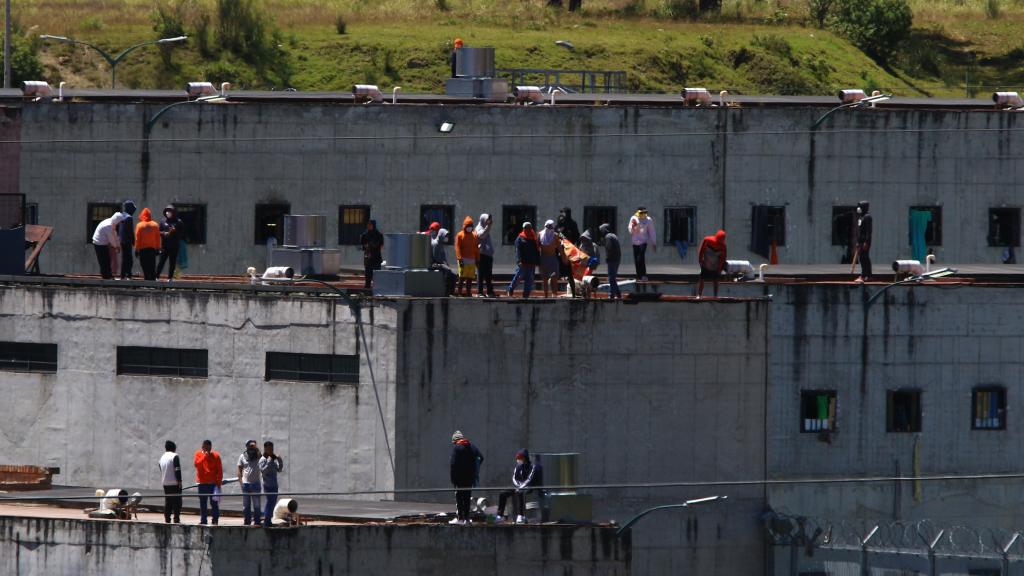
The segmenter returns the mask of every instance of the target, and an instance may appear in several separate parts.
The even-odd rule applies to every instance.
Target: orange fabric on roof
[[[464,218],[463,227],[456,236],[455,246],[456,260],[471,260],[475,263],[479,258],[479,252],[478,239],[476,235],[472,230],[474,225],[474,220],[468,216]],[[466,232],[466,226],[470,227],[470,232]]]
[[[135,250],[140,250],[150,248],[159,250],[161,247],[161,239],[159,231],[159,226],[156,222],[152,220],[150,208],[144,208],[140,215],[140,222],[136,225],[135,232]]]

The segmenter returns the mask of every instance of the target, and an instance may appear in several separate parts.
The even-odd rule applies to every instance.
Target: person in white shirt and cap
[[[649,244],[656,253],[657,247],[657,238],[653,220],[649,215],[647,209],[641,206],[630,219],[628,226],[628,230],[631,236],[637,280],[647,280],[646,259],[646,249]]]
[[[120,247],[120,240],[117,229],[118,225],[128,217],[120,212],[115,212],[112,216],[100,222],[97,226],[92,237],[92,243],[94,247],[102,278],[107,279],[113,279],[113,270],[117,268],[118,258]]]

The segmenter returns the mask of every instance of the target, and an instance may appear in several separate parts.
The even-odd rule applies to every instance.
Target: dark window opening
[[[832,233],[831,244],[834,246],[850,246],[855,244],[856,224],[857,219],[855,206],[833,206],[832,211]]]
[[[25,224],[30,225],[38,225],[39,221],[39,207],[38,203],[32,202],[34,203],[27,203],[25,206]]]
[[[942,206],[912,206],[910,209],[910,235],[909,244],[913,246],[913,237],[918,227],[924,226],[924,241],[926,246],[942,246]]]
[[[282,245],[284,238],[284,229],[283,231],[284,216],[290,213],[290,204],[257,204],[255,208],[255,244],[260,245],[265,245],[270,238],[275,238],[278,246]]]
[[[1012,208],[1003,207],[989,209],[989,221],[988,242],[989,246],[1000,247],[1020,247],[1020,208]]]
[[[776,206],[756,205],[752,207],[751,232],[751,251],[766,258],[770,257],[772,246],[785,246],[786,241],[785,228],[785,206]]]
[[[1000,576],[1003,574],[1001,570],[997,568],[977,568],[973,569],[968,569],[968,576]]]
[[[121,211],[121,204],[115,203],[89,203],[87,209],[87,233],[86,242],[91,244],[93,235],[98,225],[104,220],[111,217],[115,213]]]
[[[590,229],[592,234],[596,234],[601,224],[608,223],[612,232],[616,231],[617,208],[613,206],[584,206],[583,211],[583,230]]]
[[[0,229],[11,229],[18,228],[27,223],[26,218],[27,217],[26,210],[25,195],[18,193],[5,193],[0,195]]]
[[[197,245],[206,244],[207,234],[207,227],[206,204],[190,204],[186,203],[182,204],[174,203],[178,218],[182,221],[184,228],[184,238],[187,243]]]
[[[972,395],[972,429],[979,430],[1004,430],[1006,426],[1006,392],[1005,388],[994,386],[975,388]]]
[[[305,354],[294,353],[266,352],[266,380],[283,380],[317,382],[344,383],[359,384],[359,357],[354,355]]]
[[[921,390],[889,390],[887,394],[887,432],[908,433],[921,432]]]
[[[53,373],[57,372],[57,344],[49,344],[13,342],[0,342],[0,370],[22,372]]]
[[[437,222],[445,229],[449,231],[445,244],[452,244],[457,231],[454,227],[454,206],[450,205],[421,205],[420,212],[420,231],[426,231],[432,222]]]
[[[117,375],[140,375],[206,378],[208,374],[208,351],[204,349],[187,349],[140,347],[117,347]]]
[[[690,245],[696,244],[696,224],[695,220],[696,208],[691,206],[677,207],[666,208],[664,212],[665,216],[664,220],[665,224],[664,241],[665,245],[673,245],[679,242]]]
[[[502,219],[502,240],[503,244],[508,245],[514,244],[516,238],[522,230],[522,226],[524,222],[532,222],[535,231],[540,230],[536,219],[536,207],[525,205],[507,205],[503,206]],[[596,229],[592,232],[596,233]]]
[[[813,432],[834,431],[836,427],[836,412],[837,404],[835,391],[821,390],[801,391],[801,432]]]
[[[338,220],[338,245],[359,245],[359,240],[362,233],[366,231],[366,226],[370,219],[370,206],[360,205],[354,205],[350,206],[340,206]]]

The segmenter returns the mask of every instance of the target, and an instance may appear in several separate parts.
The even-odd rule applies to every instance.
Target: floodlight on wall
[[[1024,107],[1024,102],[1018,92],[996,92],[992,94],[992,99],[996,107],[1000,109],[1013,108],[1020,108]]]
[[[867,97],[864,91],[859,89],[844,89],[838,91],[837,96],[842,104],[850,104],[858,102]]]
[[[49,98],[52,94],[52,90],[48,83],[44,81],[23,81],[23,93],[26,98],[33,98],[36,102],[44,98]]]
[[[212,83],[203,81],[205,82],[188,82],[185,89],[188,97],[195,99],[206,96],[216,96],[217,93]]]
[[[444,133],[451,133],[455,127],[454,123],[445,121],[441,123],[439,127],[439,132]]]
[[[513,87],[513,95],[516,103],[539,104],[544,103],[544,94],[540,87],[536,86],[532,86],[523,85]]]
[[[895,273],[900,274],[906,274],[916,276],[923,274],[925,271],[919,260],[907,260],[897,260],[892,263],[892,268]]]
[[[831,109],[816,120],[811,126],[812,130],[816,129],[825,119],[840,109],[849,108],[874,107],[878,103],[891,99],[893,95],[876,91],[872,92],[872,96],[866,96],[863,90],[855,89],[839,90],[837,94],[841,104]]]
[[[684,88],[681,95],[685,105],[690,106],[700,106],[709,105],[711,102],[711,96],[709,91],[705,88],[695,87],[697,88]]]
[[[378,103],[383,102],[383,96],[378,86],[366,84],[355,84],[352,91],[355,102],[366,104],[371,103]]]
[[[754,277],[754,269],[750,262],[746,260],[727,260],[725,267],[725,274],[729,276],[740,278],[749,279]]]

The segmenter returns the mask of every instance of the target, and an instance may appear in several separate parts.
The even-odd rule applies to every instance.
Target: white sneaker
[[[455,518],[448,522],[448,524],[453,525],[455,525],[462,524],[462,520],[456,517],[457,518]]]
[[[515,523],[517,524],[521,524],[525,523],[525,517],[522,515],[518,515],[516,518]]]
[[[496,515],[495,518],[495,523],[501,523],[505,521],[506,519],[504,516],[500,515]]]

